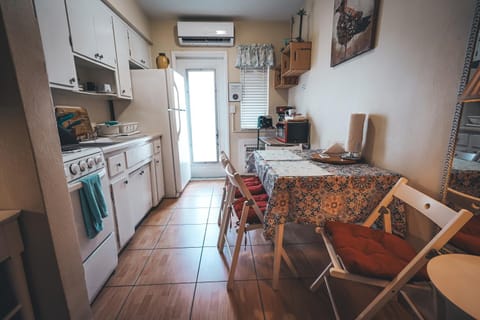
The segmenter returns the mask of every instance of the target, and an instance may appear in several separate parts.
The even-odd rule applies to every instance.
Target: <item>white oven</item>
[[[114,215],[110,196],[108,176],[105,169],[105,162],[102,151],[97,148],[89,148],[74,152],[64,153],[64,167],[73,208],[74,218],[79,246],[84,269],[85,279],[89,299],[91,303],[115,269],[118,263],[116,238],[114,233],[115,227]],[[103,225],[103,229],[92,238],[88,238],[83,217],[80,199],[80,190],[84,187],[80,179],[95,174],[99,175],[105,200],[107,206],[108,216],[102,219]]]

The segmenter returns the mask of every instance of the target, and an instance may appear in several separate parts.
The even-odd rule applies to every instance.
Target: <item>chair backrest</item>
[[[480,198],[469,195],[451,188],[447,188],[446,201],[447,204],[456,210],[465,209],[472,211],[476,215],[480,214]]]
[[[300,151],[304,149],[303,148],[301,144],[297,144],[299,145],[287,146],[269,145],[265,145],[265,150],[296,150]]]
[[[262,223],[263,223],[263,215],[251,193],[248,189],[243,180],[241,176],[234,168],[231,164],[228,164],[225,169],[226,175],[231,185],[237,188],[245,199],[245,204],[254,208],[255,212]]]
[[[441,230],[429,243],[431,249],[440,250],[457,231],[473,216],[471,212],[463,208],[458,212],[448,207],[444,204],[407,185],[408,180],[405,178],[400,178],[399,180],[391,190],[384,198],[367,219],[363,225],[370,227],[388,206],[395,197],[427,217],[438,226]],[[384,230],[391,233],[391,224],[389,214],[384,214],[384,218],[386,217],[387,222]]]

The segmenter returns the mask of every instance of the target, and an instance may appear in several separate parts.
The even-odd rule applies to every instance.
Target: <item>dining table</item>
[[[273,288],[277,289],[280,266],[280,256],[283,246],[283,235],[285,223],[290,222],[305,224],[313,224],[321,228],[327,220],[332,220],[351,223],[362,223],[393,186],[401,176],[397,173],[360,162],[355,162],[351,164],[338,164],[322,162],[322,158],[317,156],[323,151],[318,149],[297,151],[289,150],[256,150],[247,161],[247,170],[258,176],[269,197],[268,203],[264,216],[264,238],[273,240],[275,246],[274,253]],[[406,233],[406,218],[404,208],[400,201],[395,200],[390,207],[393,233],[404,237]],[[377,226],[382,227],[381,217],[377,222]]]

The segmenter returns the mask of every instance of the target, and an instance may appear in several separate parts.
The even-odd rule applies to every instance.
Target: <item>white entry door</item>
[[[186,84],[187,110],[191,145],[192,169],[192,178],[214,178],[224,176],[224,172],[219,160],[219,154],[221,150],[228,152],[228,117],[226,59],[226,53],[210,52],[174,52],[174,69],[184,76]]]

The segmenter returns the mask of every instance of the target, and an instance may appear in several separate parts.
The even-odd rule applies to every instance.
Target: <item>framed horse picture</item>
[[[332,34],[331,53],[331,65],[332,67],[370,50],[374,47],[379,0],[334,0],[334,10]]]

